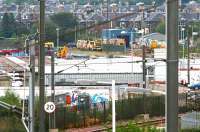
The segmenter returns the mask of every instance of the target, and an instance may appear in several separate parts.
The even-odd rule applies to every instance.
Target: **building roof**
[[[157,21],[156,22],[162,21],[160,20],[165,18],[165,15],[161,13],[153,12],[154,13],[150,13],[148,16],[148,18],[147,16],[145,20],[146,22],[150,22],[155,21],[153,22]]]
[[[178,16],[182,19],[186,20],[187,21],[200,20],[200,13],[180,13],[180,16]]]
[[[160,42],[165,41],[165,35],[158,33],[153,33],[146,35],[143,36],[138,40],[142,43],[140,44],[144,44],[148,46],[150,45],[151,40],[156,40]]]
[[[60,59],[56,59],[55,72],[56,73],[64,69],[67,69],[62,72],[63,73],[131,73],[129,72],[138,73],[142,73],[141,63],[129,63],[134,60],[135,61],[143,59],[140,57],[135,57],[127,56],[129,57],[115,58],[108,58],[100,57],[102,58],[91,59],[87,60],[87,59],[72,60]],[[46,65],[45,68],[45,73],[51,73],[51,67],[50,65]]]
[[[150,33],[152,34],[144,35],[143,38],[148,39],[161,41],[165,41],[165,35],[164,35],[160,33]]]
[[[93,14],[87,18],[88,20],[99,21],[105,21],[106,19],[107,18],[99,14],[95,13]]]

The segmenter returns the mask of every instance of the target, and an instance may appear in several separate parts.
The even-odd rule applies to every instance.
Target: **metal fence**
[[[56,108],[56,127],[60,129],[65,129],[77,127],[87,127],[93,125],[102,123],[111,122],[112,120],[112,106],[111,102],[104,102],[100,103],[94,104],[93,103],[89,105],[83,103],[76,106],[68,106],[64,105]],[[165,115],[165,97],[164,95],[154,96],[144,96],[142,95],[137,97],[121,100],[116,101],[116,119],[119,120],[127,120],[131,119],[132,120],[136,117],[141,114],[149,114],[149,117],[164,117]],[[186,99],[187,96],[185,94],[181,94],[179,97],[179,114],[184,113],[188,111],[190,111],[194,108],[186,106],[188,102]]]
[[[87,80],[102,81],[107,82],[111,82],[109,81],[114,80],[119,83],[142,83],[143,81],[142,77],[142,73],[62,73],[60,74],[56,74],[55,77],[55,82],[72,82],[80,79]],[[51,83],[51,74],[46,74],[45,77],[46,77],[45,80],[46,81],[45,83],[46,85],[50,85]]]
[[[83,103],[76,106],[67,106],[61,107],[63,106],[57,106],[56,112],[56,127],[60,129],[75,128],[91,126],[96,124],[103,123],[101,122],[105,123],[110,112],[107,110],[109,110],[108,108],[109,102],[101,102],[103,103],[91,104],[89,108],[88,105]]]

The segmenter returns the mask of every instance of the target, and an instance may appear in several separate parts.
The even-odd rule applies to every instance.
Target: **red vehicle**
[[[10,54],[14,53],[22,52],[24,50],[12,49],[7,49],[5,50],[0,50],[0,55],[12,55]]]

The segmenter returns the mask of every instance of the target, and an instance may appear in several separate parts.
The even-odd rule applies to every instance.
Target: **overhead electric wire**
[[[27,36],[25,35],[21,36],[19,38],[19,36],[15,38],[8,38],[1,36],[0,35],[0,39],[5,40],[15,40],[21,38],[27,38]],[[36,35],[34,34],[29,34],[28,36],[31,36]]]
[[[86,62],[88,59],[84,61],[83,61],[73,65],[72,63],[72,66],[62,70],[59,71],[55,74],[58,74],[62,72],[72,68],[75,67],[79,67],[82,65],[88,66],[89,65],[106,64],[112,64],[127,63],[135,63],[133,62],[138,63],[145,61],[145,62],[148,60],[144,60],[132,61],[118,62],[113,62],[99,63],[86,63]],[[167,61],[164,59],[156,59],[158,60],[153,60],[156,61]],[[66,63],[65,65],[67,65]]]
[[[110,64],[125,63],[138,63],[143,62],[142,58],[141,60],[131,61],[113,61],[113,63],[111,59],[110,62],[91,62],[91,63],[84,61],[85,62],[80,62],[76,64],[58,64],[58,66],[74,65],[81,65],[82,63],[86,65],[90,65],[101,64]],[[166,62],[166,59],[153,59],[154,63],[155,62],[161,61]],[[149,60],[143,60],[147,62]],[[151,63],[150,61],[149,63]]]
[[[129,61],[115,62],[105,62],[99,63],[101,62],[97,63],[99,62],[90,63],[86,63],[84,64],[89,65],[102,64],[111,64],[124,63],[138,63],[143,61],[141,60],[137,60],[139,61]],[[67,66],[73,65],[71,66],[76,65],[81,65],[81,63],[84,63],[82,62],[80,63],[74,64],[58,64],[58,66],[64,66],[69,65]],[[24,67],[16,66],[18,67],[14,67],[17,68],[22,68]],[[9,67],[7,66],[0,66],[0,68],[3,67]],[[38,67],[37,65],[36,67]],[[17,71],[16,70],[16,72],[17,72]]]

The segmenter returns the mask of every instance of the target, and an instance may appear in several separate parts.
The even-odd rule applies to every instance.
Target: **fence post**
[[[197,113],[197,103],[196,98],[197,94],[195,90],[195,110]]]
[[[96,103],[92,104],[94,105],[94,111],[95,123],[96,125],[96,111],[97,107]]]
[[[66,111],[66,107],[64,107],[64,124],[63,128],[65,129],[65,117]]]
[[[78,106],[79,105],[75,106],[72,106],[74,111],[74,116],[75,120],[74,118],[75,127],[78,127],[78,123],[79,125],[77,118]],[[76,109],[76,107],[77,107],[77,108]]]
[[[83,107],[83,117],[84,123],[84,127],[86,127],[86,126],[85,113],[85,103],[82,103]]]
[[[146,94],[147,93],[143,92],[143,113],[146,114],[146,105],[145,107],[146,103],[145,100],[146,102]]]
[[[106,114],[106,113],[105,100],[104,102],[103,100],[103,119],[105,124],[106,118],[105,120]]]
[[[188,97],[188,93],[186,91],[186,97],[185,95],[186,99],[186,113],[188,110],[188,99],[187,101]],[[185,112],[185,111],[184,110],[184,112]]]

